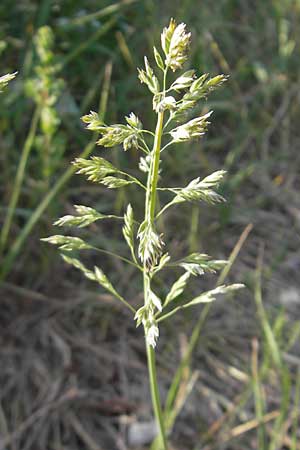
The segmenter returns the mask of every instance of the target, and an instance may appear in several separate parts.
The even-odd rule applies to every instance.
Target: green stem
[[[120,171],[119,173],[122,174],[131,180],[145,190],[146,190],[146,187],[135,177],[125,172]]]
[[[171,206],[177,203],[177,202],[174,201],[174,199],[168,203],[160,210],[156,216],[156,220],[157,219]]]
[[[145,221],[152,223],[155,217],[156,200],[160,158],[161,144],[163,131],[164,111],[158,113],[157,121],[153,146],[151,165],[149,172],[147,183],[147,187],[145,205]],[[163,450],[167,450],[167,442],[162,410],[157,378],[156,369],[155,352],[152,346],[146,342],[147,357],[152,403],[157,424],[159,428],[159,437],[160,445]],[[148,275],[148,269],[145,262],[144,264],[144,274],[143,278],[144,286],[144,299],[145,305],[147,305],[150,286],[150,279]],[[164,91],[165,93],[166,75],[167,69],[164,73]]]
[[[164,112],[160,112],[158,115],[155,136],[153,148],[153,152],[151,166],[148,178],[147,187],[146,202],[145,215],[145,219],[151,222],[154,220],[156,201],[156,193],[157,187],[160,156],[161,143]]]
[[[143,268],[136,262],[134,262],[113,252],[104,249],[96,248],[98,247],[91,246],[92,249],[99,252],[103,253],[116,258],[129,264],[137,268],[138,270],[143,271]],[[134,259],[136,259],[135,256],[134,254]]]
[[[19,199],[21,188],[23,181],[26,167],[29,155],[32,148],[37,129],[41,109],[38,105],[33,116],[29,132],[23,148],[16,176],[12,194],[9,203],[7,210],[7,214],[5,219],[1,233],[0,240],[0,245],[2,252],[5,248],[6,244],[10,231],[12,222],[17,204]]]
[[[146,343],[147,354],[148,368],[149,373],[150,385],[152,400],[153,407],[157,423],[159,427],[160,435],[160,439],[163,450],[167,450],[167,442],[164,424],[160,398],[158,387],[156,369],[156,363],[155,352],[152,346]]]
[[[115,297],[121,301],[134,315],[136,312],[135,308],[130,305],[122,296],[115,291],[114,292]]]

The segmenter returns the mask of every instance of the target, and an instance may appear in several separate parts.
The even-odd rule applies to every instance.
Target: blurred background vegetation
[[[166,184],[184,185],[191,179],[224,167],[229,175],[221,188],[228,202],[216,209],[201,205],[187,206],[185,211],[174,209],[164,225],[172,250],[178,254],[185,250],[206,252],[217,258],[231,258],[230,271],[221,273],[221,279],[200,279],[197,290],[225,279],[246,284],[247,288],[237,296],[198,311],[181,315],[175,324],[164,327],[159,347],[159,373],[163,398],[168,398],[165,416],[169,429],[173,428],[172,448],[180,450],[299,449],[300,348],[299,344],[300,322],[300,195],[300,83],[300,0],[172,0],[126,0],[114,3],[110,0],[39,0],[0,1],[0,75],[18,70],[18,74],[1,95],[0,104],[1,229],[0,392],[0,449],[132,449],[128,433],[134,425],[151,420],[151,415],[142,336],[111,297],[97,289],[61,261],[55,250],[40,242],[40,238],[54,233],[53,220],[72,211],[72,204],[90,205],[102,212],[124,212],[128,191],[112,192],[87,183],[81,177],[73,176],[72,159],[92,153],[107,155],[108,151],[95,146],[96,137],[85,130],[79,118],[91,110],[98,110],[107,123],[121,122],[133,110],[150,130],[155,119],[149,106],[150,97],[138,80],[136,67],[141,67],[144,54],[149,54],[170,17],[185,22],[192,33],[192,56],[187,66],[196,67],[199,73],[230,74],[230,80],[203,104],[203,110],[214,109],[213,122],[204,141],[173,147],[165,157],[163,168]],[[140,301],[140,282],[127,267],[98,256],[97,262],[135,304]],[[84,232],[102,248],[126,250],[119,226],[101,223]],[[139,155],[114,149],[108,155],[117,165],[136,169]],[[130,193],[131,201],[142,216],[142,202],[133,189]],[[97,257],[89,255],[90,263]]]

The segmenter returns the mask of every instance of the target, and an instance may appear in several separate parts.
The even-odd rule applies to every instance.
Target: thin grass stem
[[[159,437],[160,445],[164,450],[167,450],[167,441],[165,431],[163,416],[158,385],[156,370],[156,364],[155,351],[152,346],[146,343],[147,355],[148,368],[150,384],[151,394],[153,407],[160,433]]]
[[[154,140],[152,154],[151,166],[149,172],[147,183],[147,187],[145,203],[145,220],[152,224],[155,217],[156,200],[160,158],[161,145],[164,117],[164,112],[159,112],[158,114]],[[156,369],[155,353],[153,347],[146,342],[147,359],[153,408],[156,420],[159,430],[159,439],[160,445],[163,450],[167,450],[167,443],[164,423],[158,385]],[[150,288],[150,280],[147,273],[148,271],[146,262],[144,265],[144,274],[143,278],[144,290],[144,302],[146,306],[149,301],[148,297]],[[166,82],[167,68],[164,72],[163,85],[165,91]]]
[[[22,151],[20,160],[11,197],[9,203],[7,210],[7,214],[2,228],[0,239],[0,247],[1,251],[4,251],[6,246],[7,241],[10,231],[15,212],[16,207],[20,196],[21,188],[24,178],[27,163],[33,144],[36,133],[41,111],[41,107],[37,106],[33,115],[29,132]]]
[[[138,264],[130,260],[115,253],[104,249],[102,249],[92,246],[92,249],[96,251],[116,258],[133,266],[137,268],[141,271],[143,271],[143,268]]]

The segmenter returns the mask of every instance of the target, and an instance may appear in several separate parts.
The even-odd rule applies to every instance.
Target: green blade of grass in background
[[[234,428],[228,433],[221,434],[218,444],[224,444],[243,433],[256,429],[258,434],[258,449],[275,450],[281,448],[289,426],[289,409],[291,394],[291,387],[290,372],[283,362],[283,352],[287,351],[293,343],[299,327],[294,327],[291,331],[291,335],[287,342],[282,342],[283,348],[280,348],[280,340],[284,323],[281,312],[277,317],[272,327],[270,324],[263,303],[261,282],[262,264],[260,259],[257,267],[255,281],[255,290],[254,294],[257,307],[259,310],[258,315],[265,342],[261,354],[261,361],[259,362],[257,353],[258,349],[253,350],[252,357],[252,377],[245,389],[230,412],[225,414],[218,422],[217,426],[213,427],[213,434],[210,432],[203,436],[202,442],[206,442],[212,438],[224,423],[228,427],[233,418],[246,404],[254,394],[256,417],[248,424],[241,424]],[[268,398],[264,400],[262,388],[262,383],[275,376],[278,380],[278,384],[280,388],[280,398],[278,410],[270,412],[266,412],[266,405]],[[272,426],[266,427],[265,424],[270,420],[276,420]],[[296,378],[296,385],[300,383],[300,379]],[[205,448],[212,450],[213,446],[209,446]],[[275,365],[276,372],[273,371]],[[256,341],[256,347],[259,343]],[[280,365],[276,364],[280,361]]]
[[[255,283],[255,298],[258,315],[264,335],[266,344],[266,350],[268,355],[272,360],[277,372],[280,383],[281,390],[280,407],[280,414],[275,423],[272,432],[269,448],[269,450],[276,450],[285,433],[284,423],[287,417],[290,400],[291,387],[291,383],[289,371],[283,362],[282,353],[278,342],[270,324],[262,300],[262,280],[261,282],[263,262],[262,261],[262,250],[258,259]]]
[[[105,35],[115,24],[117,21],[118,16],[114,16],[107,21],[104,25],[100,26],[98,30],[88,39],[82,43],[77,47],[69,54],[65,56],[61,63],[57,65],[56,72],[58,73],[66,67],[70,62],[74,60],[95,42],[101,37]]]
[[[28,135],[23,148],[15,179],[11,196],[7,209],[7,213],[5,219],[1,232],[0,239],[0,249],[1,253],[5,250],[7,239],[9,235],[16,208],[17,206],[21,191],[21,187],[24,180],[25,171],[29,156],[33,145],[34,139],[36,135],[38,123],[40,118],[41,107],[39,105],[35,110],[32,119]]]
[[[267,317],[267,315],[263,305],[262,294],[261,278],[262,268],[262,261],[260,256],[258,263],[256,272],[255,287],[255,300],[257,308],[258,316],[261,322],[262,327],[268,347],[270,351],[270,355],[276,367],[279,369],[282,367],[282,360],[280,350],[277,343],[273,332]]]
[[[0,274],[0,281],[3,281],[12,268],[14,263],[28,236],[31,232],[33,228],[39,220],[44,212],[60,190],[65,185],[76,170],[75,166],[69,166],[57,181],[40,203],[31,216],[24,227],[20,232],[18,236],[11,246],[5,258],[4,258]],[[100,117],[104,119],[106,112],[111,81],[112,63],[108,62],[105,67],[104,81],[100,99],[99,112]],[[97,137],[95,134],[91,141],[87,145],[79,156],[81,158],[87,157],[93,150],[96,143]]]
[[[292,438],[290,450],[297,450],[297,438],[299,427],[299,419],[300,397],[300,368],[298,368],[296,376],[296,384],[295,391],[294,406],[292,416],[293,421],[292,426]]]
[[[123,0],[123,1],[109,5],[103,8],[98,11],[70,20],[68,26],[69,28],[75,26],[81,26],[91,21],[99,19],[108,15],[118,12],[123,8],[127,6],[137,2],[141,0]]]
[[[258,351],[259,347],[258,340],[254,339],[252,343],[252,378],[254,397],[255,409],[256,417],[258,421],[257,434],[257,448],[261,450],[266,450],[266,434],[265,425],[263,420],[265,413],[265,403],[263,393],[263,387],[260,380],[259,374],[259,370]]]

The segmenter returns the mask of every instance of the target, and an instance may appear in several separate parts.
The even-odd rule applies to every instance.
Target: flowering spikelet
[[[3,75],[4,76],[0,76],[0,93],[4,87],[6,87],[9,82],[10,81],[15,78],[15,77],[17,73],[16,71],[15,73]]]
[[[170,131],[171,136],[173,137],[174,142],[180,142],[187,141],[193,138],[197,138],[205,134],[205,132],[209,123],[207,120],[211,115],[213,111],[211,111],[206,114],[197,118],[191,120],[184,124],[177,127]]]
[[[150,326],[146,326],[145,329],[147,343],[150,345],[154,348],[156,347],[156,343],[159,336],[159,330],[157,325],[155,321],[151,323]]]
[[[142,324],[144,327],[146,340],[148,344],[155,348],[159,335],[159,330],[157,322],[155,316],[156,311],[161,312],[162,310],[162,305],[161,301],[153,291],[149,287],[147,297],[147,301],[145,305],[138,309],[135,315],[136,325],[137,327]]]
[[[163,50],[166,56],[165,64],[169,67],[174,71],[181,68],[185,61],[187,60],[190,41],[191,33],[186,33],[186,25],[183,23],[177,25],[173,18],[171,19],[168,27],[165,27],[162,33],[161,38],[161,42]]]
[[[164,243],[162,240],[161,235],[157,234],[152,223],[147,221],[143,221],[139,228],[137,237],[139,238],[140,242],[138,251],[140,259],[144,263],[150,268],[156,265],[162,253]]]

